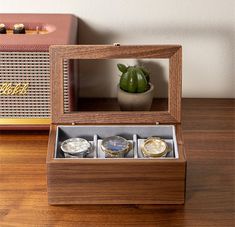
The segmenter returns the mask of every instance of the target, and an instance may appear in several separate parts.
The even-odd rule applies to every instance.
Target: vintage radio
[[[0,30],[0,59],[0,129],[44,129],[49,128],[50,120],[50,73],[49,50],[49,46],[53,44],[76,44],[77,36],[77,18],[72,15],[60,14],[0,14],[0,20],[1,28],[5,30]],[[64,77],[66,84],[64,88],[66,102],[64,107],[68,110],[72,108],[72,100],[69,107],[68,100],[73,98],[73,91],[69,87],[69,80],[72,84],[74,80],[74,68],[65,61],[63,65]],[[23,25],[23,34],[19,34],[18,29]]]
[[[61,45],[50,47],[51,65],[51,91],[52,121],[49,138],[47,162],[47,180],[48,200],[49,204],[183,204],[185,199],[186,161],[181,131],[181,84],[182,62],[182,47],[177,45],[156,45],[124,46],[98,45]],[[151,111],[121,111],[111,105],[108,112],[106,103],[94,97],[87,108],[86,104],[80,106],[77,111],[69,112],[65,110],[65,94],[63,90],[64,84],[63,61],[69,59],[130,59],[128,58],[145,59],[164,58],[169,59],[168,105],[153,104]],[[167,155],[159,157],[146,155],[143,145],[152,141],[155,145],[160,141],[169,148]],[[112,136],[112,146],[122,145],[126,155],[112,155],[105,147]],[[71,149],[76,148],[81,149],[85,148],[90,151],[84,155],[74,157]],[[84,100],[78,98],[78,103]],[[68,145],[72,140],[73,146]],[[88,81],[89,75],[85,75]]]

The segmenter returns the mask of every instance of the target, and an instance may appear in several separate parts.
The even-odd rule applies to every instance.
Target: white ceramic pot
[[[122,90],[118,84],[118,95],[117,93],[119,105],[121,110],[126,111],[147,111],[151,109],[152,102],[154,93],[154,88],[153,84],[150,83],[150,89],[147,91],[143,93],[129,93]]]

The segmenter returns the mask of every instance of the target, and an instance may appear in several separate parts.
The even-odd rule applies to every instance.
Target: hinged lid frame
[[[155,122],[166,124],[181,123],[181,106],[182,84],[182,47],[179,45],[126,45],[122,46],[112,45],[54,45],[49,48],[51,68],[51,105],[52,123],[55,124],[133,124],[155,124]],[[73,59],[131,59],[129,58],[142,59],[151,59],[162,58],[169,59],[169,72],[168,95],[168,111],[107,111],[83,112],[74,112],[64,113],[64,99],[63,62],[64,60]]]

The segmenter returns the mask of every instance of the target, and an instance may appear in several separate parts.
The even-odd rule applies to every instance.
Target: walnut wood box
[[[49,138],[47,162],[47,178],[48,200],[49,204],[183,204],[185,199],[186,161],[181,133],[181,96],[182,64],[182,48],[178,45],[152,45],[130,46],[92,45],[58,45],[50,47],[51,71],[51,81],[52,121]],[[140,111],[136,112],[120,111],[95,111],[65,112],[64,107],[63,80],[63,61],[69,59],[118,59],[121,58],[165,58],[169,59],[168,111]],[[133,151],[127,158],[111,159],[102,157],[98,145],[98,140],[111,135],[120,135],[133,142]],[[60,148],[61,141],[71,137],[83,137],[94,143],[95,149],[94,154],[86,158],[70,159],[64,158]],[[166,158],[145,158],[141,156],[138,144],[138,139],[144,139],[153,135],[160,136],[170,142],[173,150]]]

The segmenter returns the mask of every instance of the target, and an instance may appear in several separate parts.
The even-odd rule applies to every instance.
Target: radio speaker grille
[[[0,85],[6,83],[18,84],[21,83],[29,83],[28,92],[24,95],[6,95],[0,94],[0,118],[50,118],[50,71],[49,52],[0,52]],[[69,72],[67,60],[64,63],[64,95],[65,99],[64,103],[65,111],[69,111],[68,82],[68,76]]]

